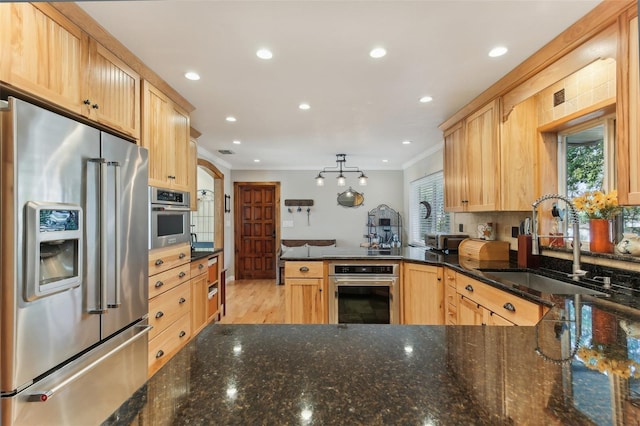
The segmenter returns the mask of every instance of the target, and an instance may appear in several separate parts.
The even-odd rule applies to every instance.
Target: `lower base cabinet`
[[[324,262],[310,262],[288,261],[285,264],[285,322],[289,324],[320,324],[328,322],[327,313],[327,299],[325,295]]]
[[[445,300],[443,276],[443,268],[438,266],[409,263],[404,263],[403,267],[402,298],[402,324],[413,325],[441,325],[445,324]]]

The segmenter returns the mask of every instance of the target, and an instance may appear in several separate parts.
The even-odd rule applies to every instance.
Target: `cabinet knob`
[[[155,358],[156,356],[156,360],[157,359],[163,356],[164,355],[164,351],[163,350],[159,350],[156,354]]]
[[[162,311],[158,311],[155,316],[156,319],[158,319],[164,316],[164,313]]]
[[[301,267],[299,269],[300,272],[308,272],[309,270],[309,268],[305,266]]]
[[[185,336],[186,334],[186,332],[184,331],[180,331],[179,336],[181,338]]]
[[[171,175],[166,176],[170,179],[176,179],[176,177]]]
[[[180,277],[178,278],[182,278],[187,274],[183,271],[181,271],[178,276]]]
[[[157,281],[155,284],[155,288],[159,288],[163,286],[165,284],[161,281]]]
[[[508,302],[504,304],[503,307],[505,309],[512,312],[515,312],[516,310],[515,306],[512,303]]]
[[[92,108],[97,110],[98,108],[99,110],[99,106],[98,104],[94,104],[93,103]]]
[[[319,288],[319,292],[322,292],[322,288]]]
[[[200,269],[204,268],[204,265],[203,264],[199,264],[198,267],[198,269]]]
[[[179,300],[179,304],[182,304],[186,302],[186,299],[181,297]]]
[[[184,253],[180,253],[179,255],[179,259],[182,259],[186,257],[186,254]]]
[[[158,266],[162,265],[164,263],[162,259],[159,259],[155,261],[155,265]]]
[[[468,292],[473,292],[474,290],[472,286],[473,285],[467,284],[469,285],[465,286],[465,290],[470,291]]]
[[[91,103],[89,99],[85,99],[84,101],[83,99],[83,104],[87,105],[91,105],[89,104]]]

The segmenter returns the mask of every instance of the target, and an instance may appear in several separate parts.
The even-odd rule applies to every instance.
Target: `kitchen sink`
[[[587,294],[605,297],[606,293],[566,282],[545,276],[525,271],[482,271],[487,278],[493,279],[494,278],[501,282],[506,281],[535,290],[545,293],[554,294]]]

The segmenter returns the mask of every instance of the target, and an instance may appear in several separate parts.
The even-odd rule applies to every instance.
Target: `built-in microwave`
[[[190,217],[189,198],[190,194],[187,192],[177,191],[154,187],[149,187],[149,199],[150,203],[149,212],[149,248],[154,249],[186,242],[190,243]]]

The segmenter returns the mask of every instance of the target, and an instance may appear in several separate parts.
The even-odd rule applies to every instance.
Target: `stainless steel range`
[[[329,322],[334,324],[343,323],[368,324],[399,324],[399,263],[389,262],[363,263],[353,263],[338,262],[329,264]]]

